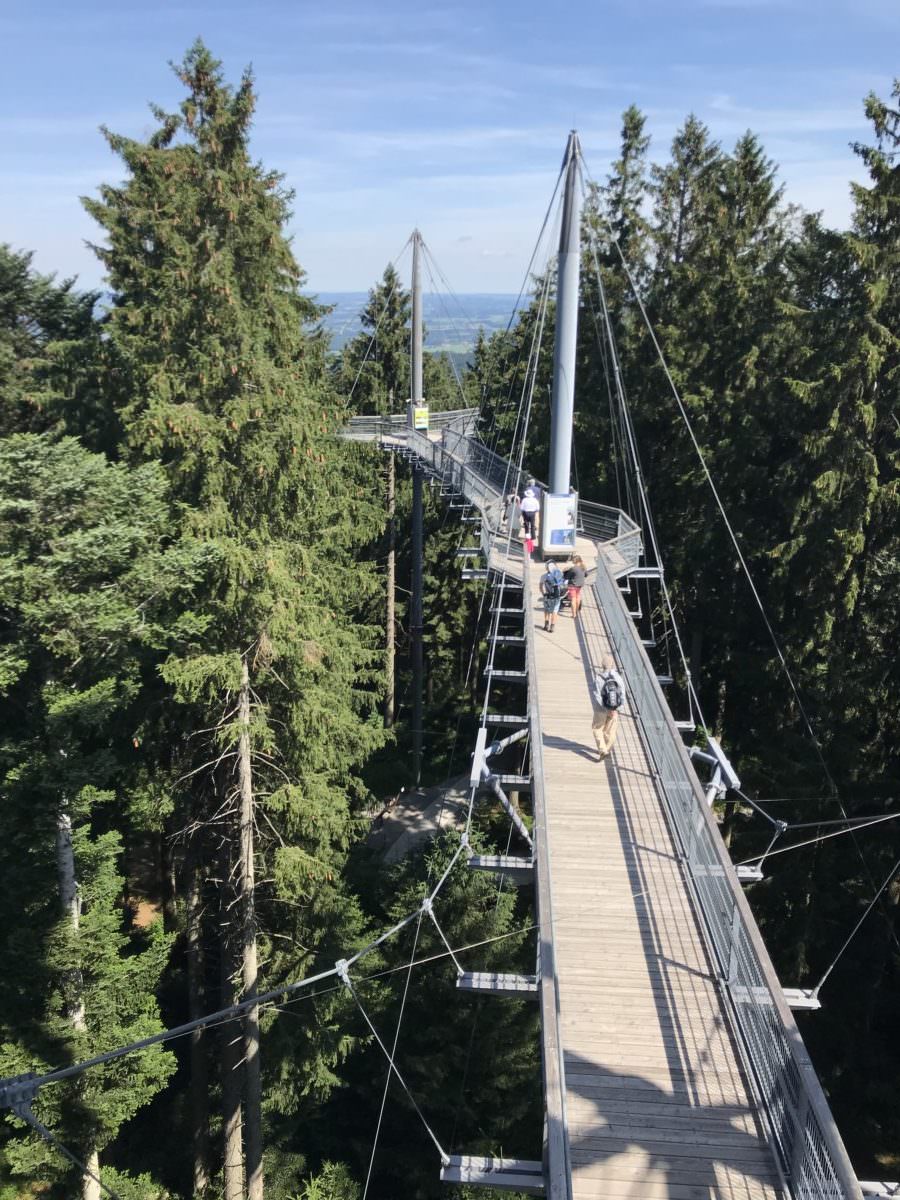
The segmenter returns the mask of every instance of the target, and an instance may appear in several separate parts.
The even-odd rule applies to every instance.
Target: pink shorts
[[[569,585],[567,590],[569,599],[572,600],[580,595],[582,588],[570,585]]]

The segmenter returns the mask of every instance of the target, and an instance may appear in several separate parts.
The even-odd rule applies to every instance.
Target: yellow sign
[[[423,430],[427,431],[429,427],[429,410],[427,406],[413,408],[413,426],[415,430]]]

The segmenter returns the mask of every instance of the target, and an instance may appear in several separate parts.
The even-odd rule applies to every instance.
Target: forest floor
[[[372,828],[366,843],[372,849],[383,854],[386,863],[395,863],[438,834],[452,828],[464,828],[468,803],[469,777],[461,775],[445,784],[426,788],[403,790],[385,804],[384,808],[373,816]]]

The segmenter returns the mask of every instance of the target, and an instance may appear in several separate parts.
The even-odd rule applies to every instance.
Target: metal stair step
[[[736,867],[736,874],[740,882],[746,883],[762,881],[764,877],[762,867],[758,864],[752,865],[742,865]]]
[[[533,859],[525,857],[502,854],[493,855],[472,855],[468,860],[468,865],[471,869],[504,875],[511,878],[513,883],[526,883],[532,880],[534,869]]]
[[[517,774],[512,774],[498,773],[496,777],[500,783],[504,788],[508,787],[514,790],[530,790],[532,785],[531,777]]]
[[[538,990],[537,976],[508,973],[486,972],[465,972],[457,977],[457,986],[460,990],[494,994],[505,997],[528,998],[536,998]]]
[[[448,1163],[440,1168],[441,1182],[489,1187],[494,1189],[515,1191],[531,1195],[545,1195],[543,1164],[539,1161],[460,1155],[450,1155]]]

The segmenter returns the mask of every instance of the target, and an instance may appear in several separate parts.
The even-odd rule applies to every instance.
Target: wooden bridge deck
[[[751,1101],[734,1042],[635,719],[626,702],[612,755],[599,763],[591,731],[591,677],[609,646],[592,590],[585,587],[581,621],[560,614],[554,634],[544,633],[537,586],[541,570],[537,563],[531,572],[536,644],[537,686],[542,721],[544,778],[566,1088],[566,1103],[574,1200],[772,1200],[782,1196],[775,1164]],[[589,543],[579,547],[587,562]]]

